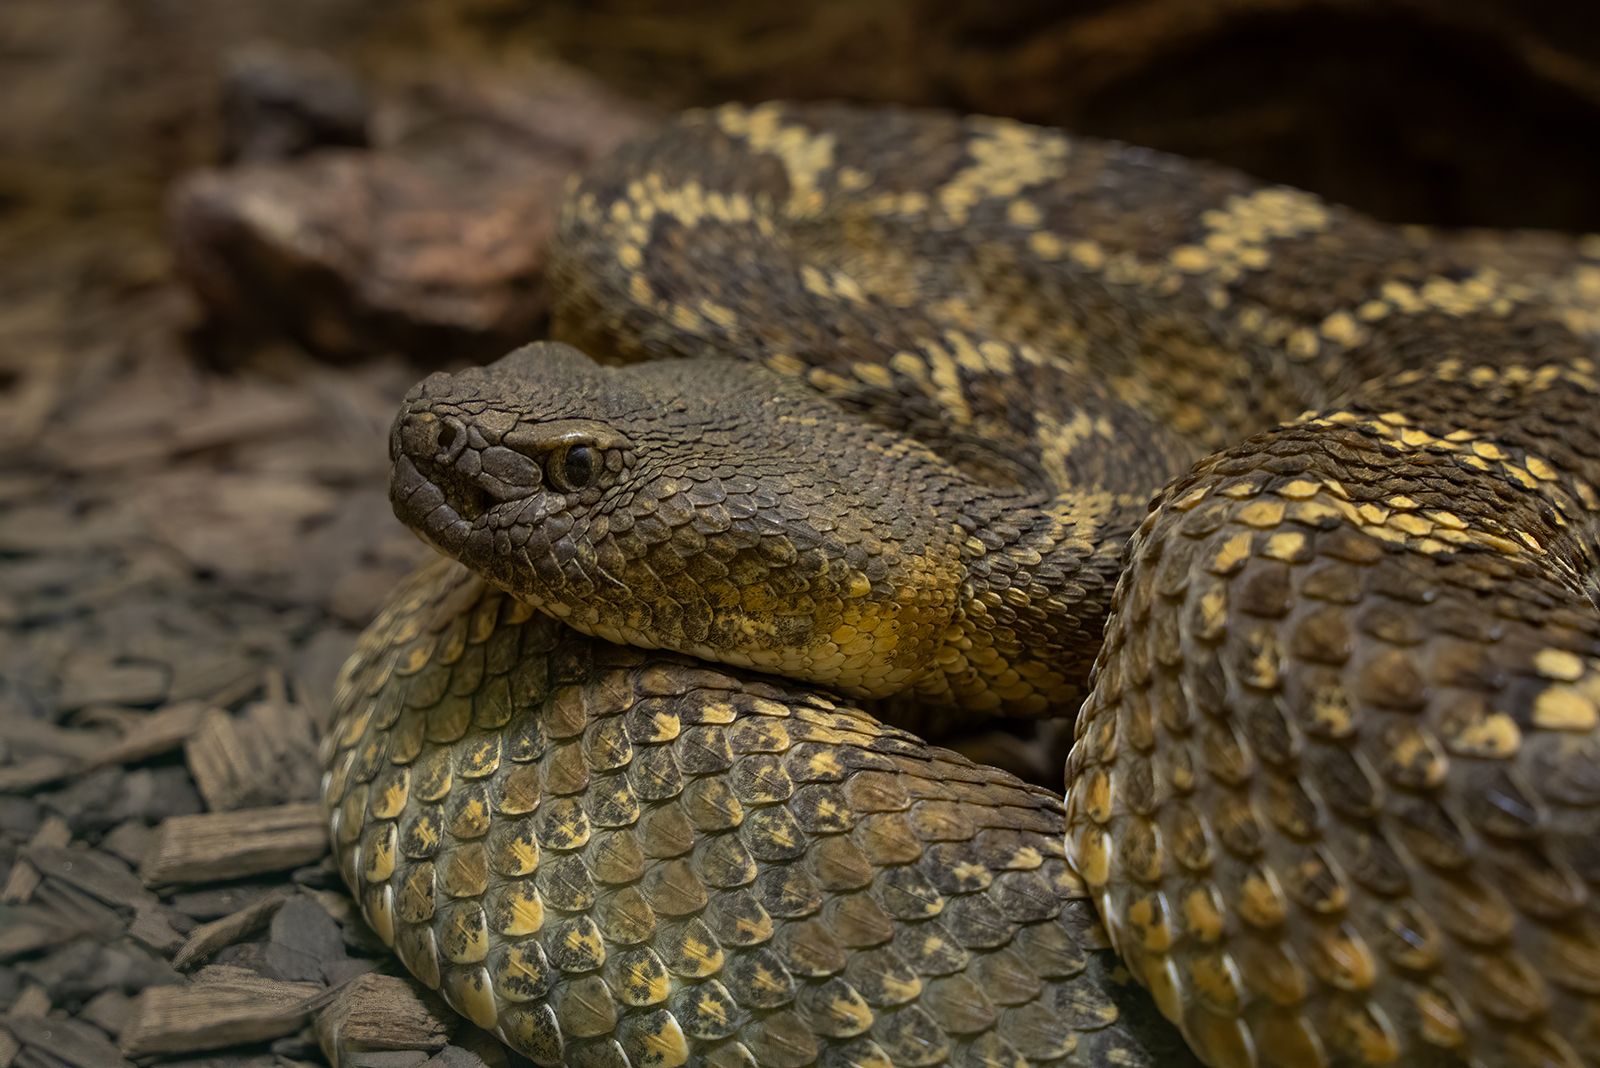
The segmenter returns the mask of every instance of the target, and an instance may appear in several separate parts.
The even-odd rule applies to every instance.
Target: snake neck
[[[1035,716],[1068,711],[1080,694],[1116,580],[1120,545],[1144,513],[1144,496],[1106,491],[1099,461],[1057,457],[1055,475],[1086,482],[1060,494],[1046,475],[1032,486],[986,486],[920,443],[852,417],[787,377],[744,362],[662,363],[603,369],[562,345],[531,346],[486,369],[433,377],[412,391],[391,435],[396,472],[391,495],[397,514],[427,540],[533,606],[583,632],[624,644],[662,648],[818,683],[860,698],[883,698],[909,689],[921,703],[991,714]]]

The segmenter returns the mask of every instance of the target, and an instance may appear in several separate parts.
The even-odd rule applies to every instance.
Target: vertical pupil
[[[579,445],[568,450],[563,462],[566,481],[573,489],[585,487],[593,477],[596,464],[595,450],[591,447]]]

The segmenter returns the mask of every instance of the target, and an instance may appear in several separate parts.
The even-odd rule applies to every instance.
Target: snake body
[[[395,511],[449,556],[399,590],[344,671],[329,737],[325,797],[341,867],[375,929],[459,1010],[541,1064],[1183,1064],[1187,1057],[1110,960],[1090,900],[1122,962],[1207,1065],[1600,1065],[1600,747],[1600,622],[1593,579],[1600,498],[1599,245],[1545,235],[1451,236],[1394,227],[1219,168],[998,120],[834,106],[765,106],[692,113],[593,169],[568,199],[555,255],[556,334],[615,369],[550,344],[414,388],[392,432]],[[1078,716],[1064,808],[1053,795],[919,742],[847,702],[899,717]]]

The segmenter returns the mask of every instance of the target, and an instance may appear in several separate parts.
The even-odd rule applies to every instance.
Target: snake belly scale
[[[415,974],[536,1063],[584,1066],[1209,1064],[1215,1068],[1362,1065],[1600,1066],[1600,625],[1594,576],[1600,477],[1600,241],[1541,235],[1447,235],[1390,226],[1220,168],[1009,122],[889,109],[767,105],[695,112],[596,166],[568,197],[552,265],[555,334],[586,352],[548,343],[412,390],[391,434],[396,514],[449,556],[399,589],[345,669],[328,738],[325,796],[341,868],[369,920]],[[1077,715],[1064,800],[883,725],[868,710],[904,724]]]

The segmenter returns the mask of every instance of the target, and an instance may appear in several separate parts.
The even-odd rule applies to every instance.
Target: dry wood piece
[[[4,1025],[23,1046],[42,1055],[36,1063],[52,1065],[62,1064],[78,1068],[134,1068],[130,1062],[118,1055],[117,1048],[100,1029],[89,1023],[70,1018],[24,1016],[5,1019]]]
[[[294,892],[290,885],[276,888],[250,905],[232,914],[197,927],[173,959],[172,964],[179,969],[186,969],[225,946],[238,942],[266,926],[278,909]]]
[[[235,878],[301,866],[318,860],[327,850],[326,832],[319,804],[301,803],[268,808],[172,817],[160,824],[140,872],[147,887]]]
[[[48,1012],[50,1005],[48,994],[42,986],[34,984],[26,988],[13,1004],[5,1018],[7,1023],[31,1017],[42,1017]],[[0,1029],[0,1068],[9,1068],[21,1050],[20,1042],[6,1029]]]
[[[66,776],[74,771],[79,765],[78,760],[52,755],[44,755],[0,768],[0,793],[24,793]]]
[[[123,862],[99,850],[70,848],[42,843],[30,843],[23,851],[23,855],[42,875],[60,880],[81,890],[110,905],[136,910],[159,907],[159,900]]]
[[[194,172],[176,184],[170,201],[177,263],[216,318],[253,332],[290,330],[313,348],[337,358],[398,350],[429,360],[500,351],[531,337],[545,308],[545,251],[566,176],[646,126],[652,117],[572,71],[549,64],[511,76],[444,72],[418,79],[409,92],[378,102],[372,150],[330,147],[297,159]]]
[[[293,1033],[303,1026],[326,992],[320,984],[283,982],[262,978],[247,970],[222,966],[211,966],[201,971],[192,985],[149,987],[133,1001],[121,1035],[121,1052],[130,1058],[153,1054],[190,1052],[265,1040]]]
[[[0,962],[68,941],[82,931],[51,911],[31,904],[19,907],[8,907],[5,912],[6,920],[0,927]]]
[[[128,930],[133,937],[161,952],[170,952],[183,942],[167,919],[168,910],[159,900],[122,861],[100,850],[64,848],[32,844],[23,850],[23,858],[48,880],[58,881],[108,905],[133,912],[136,916]]]
[[[154,830],[137,819],[126,819],[101,839],[100,848],[125,861],[135,868],[140,864],[149,846]]]
[[[306,706],[286,700],[282,674],[268,673],[268,699],[252,703],[236,717],[218,709],[208,710],[185,746],[186,759],[197,786],[212,811],[222,811],[305,800],[315,797],[318,783],[318,765],[312,713]]]
[[[145,716],[116,744],[108,748],[103,748],[89,759],[83,770],[145,759],[177,748],[196,731],[207,708],[205,703],[198,701],[184,701],[169,705]]]
[[[62,709],[73,709],[95,704],[145,705],[165,699],[169,681],[169,670],[163,665],[148,663],[118,663],[116,659],[98,650],[87,650],[69,658],[62,668],[61,689],[57,700]]]
[[[10,742],[14,752],[41,754],[86,759],[103,750],[115,741],[115,736],[105,732],[65,728],[29,716],[0,712],[0,741]]]
[[[13,904],[25,902],[31,898],[42,878],[38,870],[30,863],[22,860],[13,867],[4,888],[0,890],[0,903]],[[43,823],[29,841],[28,848],[66,847],[71,838],[71,832],[67,823],[58,816],[52,816]]]
[[[435,994],[413,979],[367,973],[343,987],[318,1017],[315,1025],[319,1044],[331,1064],[338,1068],[343,1053],[366,1050],[441,1050],[446,1044],[458,1020]]]

